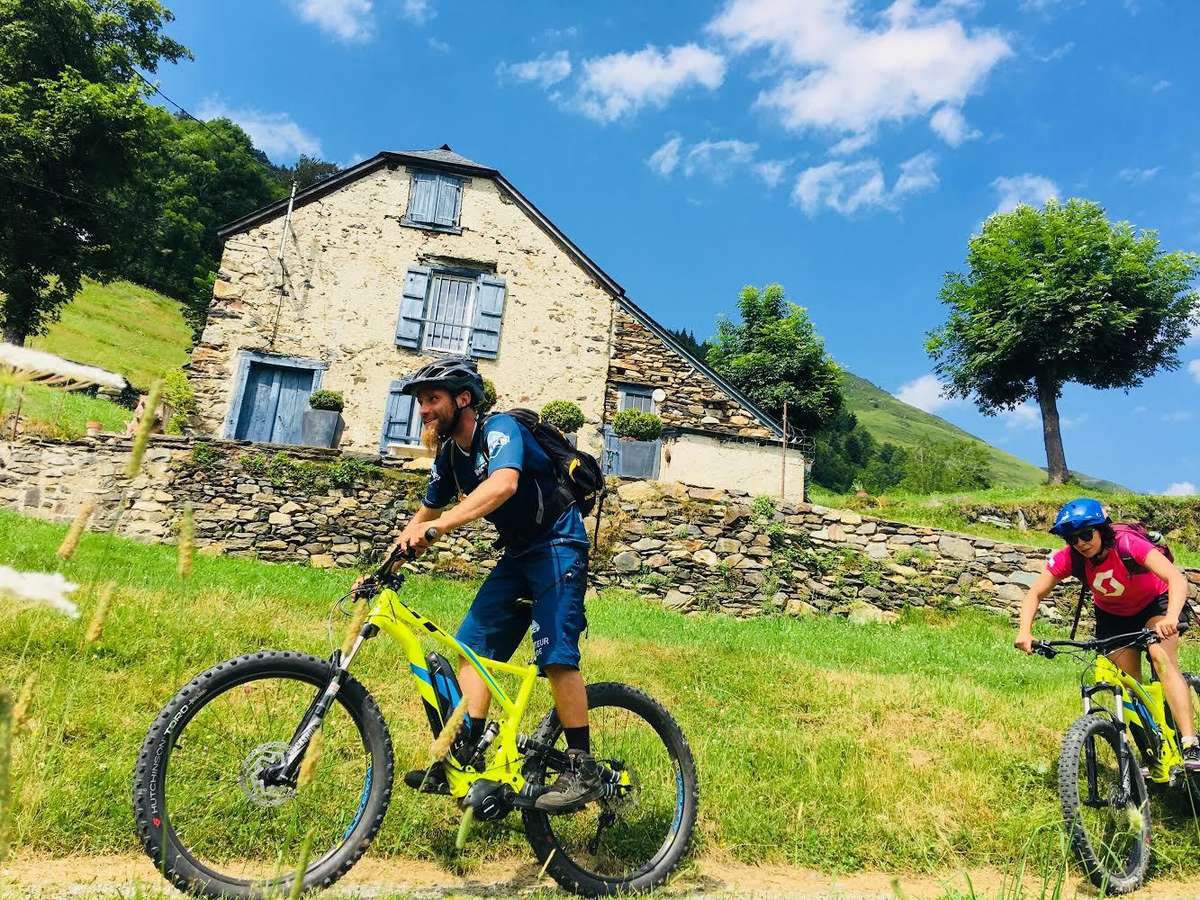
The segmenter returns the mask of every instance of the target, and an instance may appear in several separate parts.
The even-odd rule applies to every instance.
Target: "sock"
[[[564,728],[564,732],[569,750],[579,750],[586,753],[590,753],[590,730],[589,726],[580,726],[582,727]]]
[[[1200,743],[1200,738],[1194,735],[1190,736],[1186,736],[1181,739],[1181,746],[1185,748]]]
[[[471,716],[468,728],[464,730],[464,740],[468,746],[473,748],[482,736],[485,725],[485,718],[479,718]]]

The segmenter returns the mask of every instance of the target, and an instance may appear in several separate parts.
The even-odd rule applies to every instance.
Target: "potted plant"
[[[616,414],[613,421],[613,429],[618,438],[623,440],[644,441],[656,441],[661,435],[663,427],[661,418],[655,414],[635,409],[625,409]]]
[[[585,422],[585,418],[579,406],[570,401],[556,400],[548,403],[541,409],[541,418],[543,422],[553,425],[566,436],[572,446],[577,446],[577,432]]]
[[[88,420],[86,423],[86,432],[88,437],[98,437],[103,429],[103,423],[98,420]]]
[[[317,390],[309,398],[310,409],[304,411],[302,426],[302,441],[303,445],[327,448],[335,448],[340,437],[343,425],[341,412],[344,408],[344,399],[341,392],[328,390]]]

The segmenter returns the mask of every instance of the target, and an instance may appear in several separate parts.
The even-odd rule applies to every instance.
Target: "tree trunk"
[[[23,330],[16,326],[5,326],[3,330],[3,338],[4,342],[19,346],[23,346],[27,336]]]
[[[1037,380],[1038,401],[1041,411],[1043,427],[1043,435],[1047,461],[1048,481],[1049,485],[1061,485],[1068,479],[1069,473],[1066,465],[1061,436],[1060,421],[1057,405],[1058,385],[1047,381]]]

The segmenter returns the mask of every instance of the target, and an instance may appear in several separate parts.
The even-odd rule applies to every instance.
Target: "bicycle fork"
[[[1096,755],[1095,738],[1087,741],[1084,747],[1087,796],[1081,800],[1085,806],[1098,809],[1112,805],[1120,810],[1136,800],[1133,796],[1131,766],[1136,764],[1129,746],[1125,720],[1123,696],[1115,687],[1102,683],[1083,688],[1083,705],[1085,714],[1100,713],[1112,717],[1118,733],[1117,745],[1119,794],[1109,800],[1101,798],[1098,783],[1098,768]],[[1114,701],[1112,709],[1092,703],[1095,695],[1104,692],[1112,693]]]

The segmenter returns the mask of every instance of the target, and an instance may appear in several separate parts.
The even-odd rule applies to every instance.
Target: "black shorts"
[[[1152,618],[1165,615],[1168,607],[1168,595],[1164,593],[1155,598],[1141,610],[1129,616],[1123,616],[1110,613],[1095,607],[1095,637],[1101,639],[1136,632],[1146,627],[1147,621]],[[1183,624],[1190,625],[1192,621],[1192,609],[1186,600],[1178,621]]]

